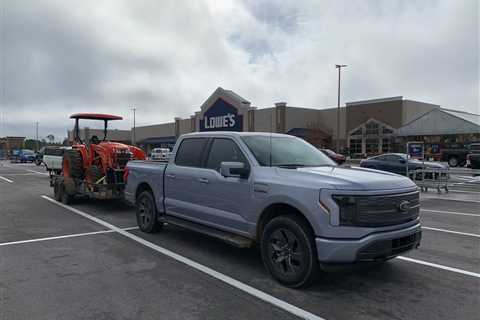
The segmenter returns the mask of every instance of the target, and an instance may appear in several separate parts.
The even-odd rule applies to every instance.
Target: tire
[[[65,185],[63,184],[64,183],[60,184],[60,191],[61,195],[60,196],[60,200],[63,204],[67,205],[71,203],[73,199],[73,196],[67,193],[65,189]]]
[[[76,178],[81,179],[83,176],[83,162],[81,152],[72,148],[71,150],[66,150],[63,157],[62,165],[63,171],[63,175],[68,178]]]
[[[286,215],[277,217],[268,222],[262,233],[261,240],[261,253],[263,262],[267,270],[273,278],[285,286],[293,288],[305,287],[311,284],[317,278],[320,269],[313,234],[308,224],[300,217],[293,215]]]
[[[85,180],[89,183],[95,184],[98,181],[103,177],[103,175],[99,167],[95,165],[93,165],[86,169],[85,174]]]
[[[153,233],[157,232],[162,228],[163,224],[158,221],[158,215],[156,207],[154,198],[151,192],[147,190],[141,193],[137,198],[136,203],[136,211],[137,223],[141,231],[148,233]]]
[[[458,165],[458,159],[455,157],[451,157],[450,159],[449,157],[448,163],[450,167],[457,167]]]
[[[61,192],[62,192],[60,183],[56,182],[55,182],[53,187],[54,189],[54,199],[57,201],[61,201]]]

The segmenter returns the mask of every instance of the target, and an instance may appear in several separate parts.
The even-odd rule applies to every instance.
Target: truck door
[[[203,166],[208,138],[185,138],[180,143],[175,158],[168,164],[165,174],[164,193],[165,191],[165,207],[166,213],[172,215],[187,219],[198,218],[202,217],[202,210],[199,205],[200,201],[199,191],[203,185],[198,181],[203,177],[206,170]]]
[[[211,142],[206,160],[205,166],[208,171],[205,173],[202,181],[200,181],[203,185],[199,191],[199,198],[205,210],[204,218],[212,225],[217,226],[222,229],[226,229],[240,233],[248,234],[248,227],[247,218],[249,210],[252,208],[251,203],[251,184],[249,178],[225,177],[220,174],[220,168],[221,162],[241,162],[245,164],[245,167],[249,167],[249,162],[235,141],[230,138],[214,138]]]

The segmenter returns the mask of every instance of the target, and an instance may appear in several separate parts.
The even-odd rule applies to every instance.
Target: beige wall
[[[185,119],[181,119],[179,122],[179,133],[180,135],[192,132],[191,127],[191,119],[189,118]]]
[[[382,122],[394,128],[399,128],[402,124],[402,118],[403,114],[402,109],[402,98],[397,100],[379,102],[375,102],[351,105],[347,104],[347,130],[350,131],[372,118]]]
[[[286,132],[294,128],[306,128],[319,129],[335,138],[337,133],[336,131],[337,125],[337,108],[323,109],[314,109],[291,107],[287,107],[286,118]],[[340,138],[345,139],[345,109],[343,106],[340,110]]]
[[[138,142],[147,138],[156,137],[173,136],[175,135],[174,122],[169,122],[171,123],[167,123],[161,124],[148,126],[136,127],[136,141]]]
[[[275,108],[274,107],[270,108],[258,109],[254,111],[254,130],[257,132],[275,132],[276,129]]]

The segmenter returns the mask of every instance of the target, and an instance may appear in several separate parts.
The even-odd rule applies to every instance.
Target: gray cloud
[[[479,10],[477,1],[252,1],[83,1],[53,1],[1,0],[0,37],[1,58],[0,135],[13,134],[33,135],[33,121],[40,121],[41,135],[52,133],[61,137],[71,125],[68,117],[72,112],[87,111],[109,112],[127,116],[127,121],[115,124],[119,128],[128,128],[132,125],[130,106],[138,107],[137,119],[140,124],[149,124],[172,120],[176,116],[189,117],[217,86],[232,89],[259,106],[271,106],[275,101],[284,100],[295,106],[326,107],[336,104],[336,71],[332,65],[339,62],[349,64],[342,75],[343,101],[398,95],[479,113]]]

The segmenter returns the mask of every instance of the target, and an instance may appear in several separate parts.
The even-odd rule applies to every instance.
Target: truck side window
[[[210,151],[207,162],[207,168],[212,169],[219,171],[221,162],[240,162],[245,163],[246,167],[249,164],[243,154],[235,142],[229,139],[215,138],[212,143]]]
[[[188,138],[183,140],[177,151],[175,159],[175,164],[180,166],[197,167],[201,167],[202,158],[203,152],[206,146],[207,139],[203,138]]]

